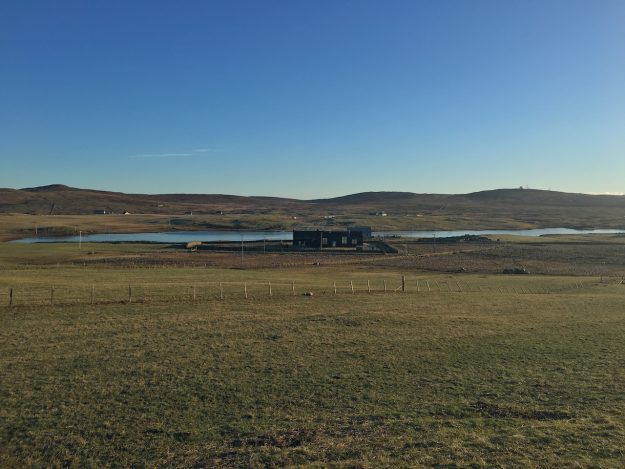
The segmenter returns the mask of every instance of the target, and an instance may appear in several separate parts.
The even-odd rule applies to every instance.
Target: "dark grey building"
[[[359,226],[351,226],[353,227],[348,227],[348,231],[353,232],[358,231],[362,232],[363,237],[364,241],[372,238],[372,229],[371,227]]]
[[[293,230],[293,248],[358,248],[363,246],[363,233],[360,231],[323,231],[319,230],[311,231],[305,231]]]

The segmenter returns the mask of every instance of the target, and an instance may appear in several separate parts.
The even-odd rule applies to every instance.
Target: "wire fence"
[[[348,280],[318,282],[274,281],[238,281],[182,283],[146,282],[133,284],[123,283],[101,283],[89,285],[21,285],[0,289],[0,304],[8,307],[46,305],[126,303],[175,303],[180,302],[193,303],[237,299],[260,299],[281,298],[301,296],[375,294],[446,294],[479,293],[510,295],[530,295],[558,293],[601,285],[623,285],[623,278],[586,279],[561,281],[487,282],[467,281],[461,278],[435,279],[419,278],[408,279],[403,275],[401,278],[386,279]]]

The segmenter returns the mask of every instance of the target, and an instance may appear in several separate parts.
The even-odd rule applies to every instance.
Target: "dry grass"
[[[231,269],[234,253],[185,253],[159,245],[85,245],[97,254],[76,251],[76,246],[0,244],[0,467],[99,467],[103,466],[164,467],[270,467],[293,466],[380,467],[423,466],[450,467],[619,467],[625,455],[625,413],[623,359],[625,355],[625,284],[601,283],[599,277],[526,275],[453,274],[418,270],[421,259],[457,257],[452,248],[427,256],[426,246],[409,245],[409,256],[358,256],[344,264],[332,264],[330,256],[311,266],[314,254],[304,255],[293,265],[265,266],[250,255],[248,269]],[[540,244],[500,245],[482,252],[480,259],[501,249],[519,249],[529,261],[536,252],[553,264],[574,252],[582,259],[620,259],[620,243],[605,243],[605,250],[581,244]],[[196,254],[224,262],[222,267],[190,267]],[[399,285],[405,273],[408,293],[380,293],[384,279],[390,289]],[[144,267],[137,259],[171,259],[160,267]],[[8,287],[15,288],[17,307],[6,306]],[[97,288],[99,304],[88,305],[91,285]],[[135,288],[133,303],[123,302],[129,284]],[[466,246],[462,255],[478,255],[481,246]],[[226,283],[226,299],[218,300],[218,282]],[[55,304],[50,304],[50,285],[55,285]],[[268,298],[267,282],[274,284],[274,297]],[[195,304],[190,295],[190,286],[197,286]],[[291,296],[291,281],[296,283],[298,296]],[[333,295],[332,282],[337,280],[339,295]],[[248,285],[248,299],[243,298],[243,281]],[[357,292],[351,295],[349,281],[353,281]],[[375,292],[366,293],[367,279]]]
[[[349,296],[219,302],[209,304],[105,305],[0,309],[0,370],[1,376],[0,465],[121,466],[252,467],[319,464],[369,467],[413,465],[442,466],[619,466],[625,442],[625,408],[622,391],[625,381],[620,358],[625,354],[622,285],[559,295],[506,296],[489,294],[431,295]]]

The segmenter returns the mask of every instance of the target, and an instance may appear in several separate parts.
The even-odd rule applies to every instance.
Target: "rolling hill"
[[[580,227],[625,227],[625,196],[593,195],[529,189],[497,189],[464,194],[421,194],[406,192],[365,192],[338,197],[312,200],[300,200],[287,198],[214,194],[133,194],[76,188],[55,184],[46,186],[17,189],[0,189],[0,213],[14,213],[36,215],[85,215],[104,210],[120,214],[127,211],[133,214],[182,215],[189,212],[199,215],[219,214],[236,216],[277,215],[284,217],[295,215],[312,219],[329,215],[351,217],[358,222],[373,223],[367,219],[377,211],[384,211],[397,220],[402,217],[401,226],[451,226],[460,228],[479,225],[489,227],[526,227],[557,226]],[[405,217],[419,217],[412,222]]]

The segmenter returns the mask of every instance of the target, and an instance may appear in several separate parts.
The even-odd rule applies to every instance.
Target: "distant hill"
[[[272,197],[252,197],[218,194],[132,194],[75,188],[60,184],[20,189],[0,189],[0,213],[51,214],[89,214],[104,210],[115,213],[154,214],[183,214],[191,211],[197,214],[211,214],[216,213],[233,214],[242,213],[251,214],[274,213],[308,215],[312,216],[332,214],[368,216],[377,211],[385,211],[391,216],[431,216],[446,217],[451,224],[456,220],[471,220],[478,216],[482,221],[497,220],[493,225],[538,226],[618,226],[625,226],[625,196],[593,195],[529,189],[498,189],[465,194],[420,194],[408,192],[366,192],[325,199],[306,200]]]
[[[411,192],[394,192],[381,191],[377,192],[365,192],[348,195],[332,198],[311,200],[310,203],[331,204],[352,204],[369,203],[373,202],[377,203],[383,201],[387,202],[412,200],[420,196],[419,195]]]
[[[54,184],[50,185],[28,188],[24,188],[20,190],[31,192],[52,192],[67,191],[71,191],[82,190],[80,189],[72,188],[68,186],[60,184]]]
[[[551,206],[561,206],[568,207],[577,206],[622,207],[625,203],[625,196],[603,195],[594,195],[575,193],[566,193],[553,191],[529,189],[497,189],[466,194],[464,197],[468,200],[483,203],[510,204],[518,205],[529,204],[541,204]]]

